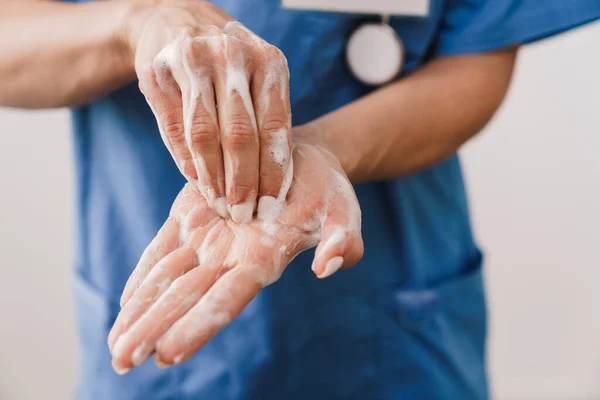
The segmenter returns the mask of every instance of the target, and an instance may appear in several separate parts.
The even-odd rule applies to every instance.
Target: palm
[[[125,370],[141,364],[154,352],[167,364],[178,363],[188,358],[238,314],[262,288],[276,281],[295,255],[319,243],[312,268],[319,277],[329,276],[342,266],[352,266],[362,255],[362,242],[360,234],[360,210],[351,185],[345,177],[336,159],[329,153],[313,145],[297,144],[293,153],[294,177],[280,214],[253,220],[250,224],[237,224],[230,220],[224,220],[208,206],[203,196],[190,184],[185,185],[175,201],[169,217],[156,237],[146,250],[129,280],[122,297],[122,309],[108,339],[116,369]]]

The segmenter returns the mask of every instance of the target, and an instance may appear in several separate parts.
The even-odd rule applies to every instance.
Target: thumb
[[[322,224],[322,235],[321,240],[316,250],[312,266],[312,270],[318,278],[327,278],[341,268],[348,268],[357,263],[363,257],[364,247],[360,230],[361,222],[361,214],[357,199],[352,192],[352,196],[338,194],[331,200],[325,217]]]

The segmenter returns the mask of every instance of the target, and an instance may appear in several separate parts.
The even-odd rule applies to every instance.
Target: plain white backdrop
[[[501,400],[579,400],[600,399],[600,239],[600,51],[600,22],[522,50],[513,85],[504,106],[483,133],[464,148],[463,157],[477,237],[486,253],[486,272],[490,311],[490,368],[494,397]],[[74,197],[71,145],[67,110],[32,112],[0,109],[0,318],[0,400],[71,399],[76,379],[76,338],[70,293],[74,227]]]

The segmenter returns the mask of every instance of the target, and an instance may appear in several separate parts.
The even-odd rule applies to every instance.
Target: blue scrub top
[[[135,83],[74,111],[75,146],[77,166],[78,222],[76,280],[76,302],[81,341],[81,380],[77,396],[84,400],[241,399],[272,400],[341,399],[464,399],[487,399],[485,364],[486,315],[481,270],[481,254],[473,239],[459,159],[455,156],[427,170],[404,178],[355,186],[362,209],[365,256],[357,266],[325,280],[317,280],[310,269],[312,251],[296,257],[278,282],[262,291],[235,321],[184,364],[161,371],[150,362],[122,377],[113,373],[106,338],[119,309],[119,296],[140,255],[165,220],[172,203],[184,183],[157,130],[155,119]],[[361,22],[375,19],[366,15],[282,10],[279,0],[222,0],[214,2],[287,55],[291,74],[291,99],[294,124],[306,123],[371,91],[354,79],[347,68],[344,51],[347,38]],[[490,50],[539,39],[600,17],[600,0],[432,0],[429,17],[392,17],[390,23],[404,41],[408,60],[404,72],[411,72],[432,58]]]

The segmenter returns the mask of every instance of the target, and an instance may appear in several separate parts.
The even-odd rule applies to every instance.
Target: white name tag
[[[429,13],[430,0],[282,0],[282,4],[286,8],[325,11],[387,15],[427,16]]]

